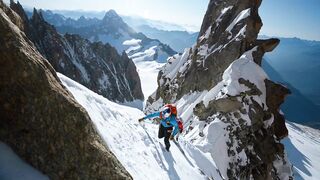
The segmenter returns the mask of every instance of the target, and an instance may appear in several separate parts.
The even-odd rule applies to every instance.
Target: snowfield
[[[138,39],[130,39],[132,40],[127,40],[123,42],[123,46],[124,45],[132,46],[139,45],[139,42],[140,44],[142,40]]]
[[[141,82],[141,86],[143,94],[144,94],[145,100],[146,101],[149,96],[157,89],[157,78],[159,70],[164,64],[165,63],[159,63],[155,61],[135,61],[135,59],[134,58],[134,62],[137,68],[137,71],[139,75]]]

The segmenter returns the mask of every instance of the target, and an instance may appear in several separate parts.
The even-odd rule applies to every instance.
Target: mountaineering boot
[[[170,152],[169,147],[170,149],[170,146],[166,146],[165,149],[168,151],[166,152]]]

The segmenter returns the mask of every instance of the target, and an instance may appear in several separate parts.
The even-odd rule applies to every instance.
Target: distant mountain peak
[[[121,20],[121,18],[117,13],[115,10],[111,9],[112,10],[107,11],[103,19],[103,20],[113,18],[120,18]]]
[[[116,12],[115,10],[109,10],[105,15],[101,22],[102,22],[103,25],[110,27],[117,27],[122,29],[126,29],[128,32],[132,32],[132,33],[134,32],[133,29],[128,26]]]
[[[86,16],[85,18],[82,14],[82,16],[80,16],[78,20],[86,20]]]
[[[110,9],[110,10],[106,12],[106,14],[115,16],[119,16],[115,10],[114,9]]]

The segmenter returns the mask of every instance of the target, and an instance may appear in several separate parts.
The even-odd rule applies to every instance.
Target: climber
[[[150,118],[159,117],[160,119],[159,129],[158,134],[158,138],[163,138],[164,136],[164,141],[166,150],[169,151],[170,145],[169,139],[172,140],[174,140],[174,136],[178,133],[179,129],[178,123],[177,120],[177,109],[175,105],[171,104],[167,104],[158,112],[153,113],[148,115],[144,117],[139,119],[139,122],[144,121],[142,120]]]

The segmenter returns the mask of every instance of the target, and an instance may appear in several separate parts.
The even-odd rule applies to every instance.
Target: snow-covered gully
[[[157,136],[158,126],[147,122],[143,125],[139,124],[137,119],[144,116],[143,112],[137,109],[121,105],[114,103],[82,86],[61,74],[57,74],[63,83],[76,99],[88,112],[97,130],[104,140],[106,144],[135,179],[205,179],[210,178],[217,179],[221,179],[213,161],[208,154],[204,154],[195,147],[189,144],[180,137],[178,144],[171,143],[170,153],[164,149],[163,139],[158,140]],[[206,169],[200,168],[205,166]],[[196,161],[197,159],[203,161]]]

